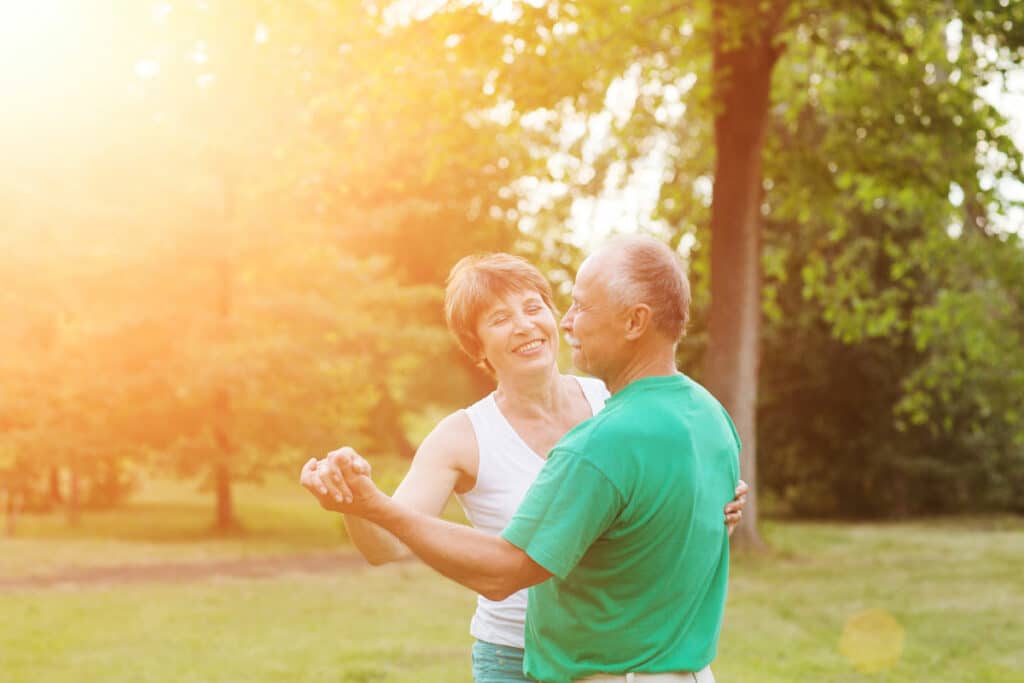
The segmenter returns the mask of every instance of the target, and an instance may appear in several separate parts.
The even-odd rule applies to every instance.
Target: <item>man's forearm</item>
[[[390,532],[424,562],[443,575],[491,599],[499,600],[531,583],[524,575],[526,555],[500,537],[491,536],[473,528],[424,515],[387,499],[367,515],[367,519]]]

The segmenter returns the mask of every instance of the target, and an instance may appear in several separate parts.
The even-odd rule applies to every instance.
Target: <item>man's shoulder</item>
[[[556,450],[567,451],[593,459],[601,453],[615,450],[634,428],[630,426],[631,418],[617,405],[607,405],[600,412],[576,426],[565,435],[556,447]]]
[[[685,374],[678,374],[678,381],[670,384],[659,385],[655,391],[639,395],[637,403],[633,405],[637,411],[646,411],[651,409],[651,402],[668,408],[678,408],[692,414],[696,408],[695,416],[705,411],[716,414],[724,411],[722,404],[704,385]]]
[[[715,406],[722,407],[717,398],[701,383],[688,376],[683,375],[684,384],[693,392],[694,396]]]
[[[711,424],[719,424],[723,417],[732,428],[731,419],[720,402],[700,383],[684,375],[679,375],[678,382],[664,383],[635,393],[619,401],[610,401],[601,412],[569,432],[560,445],[569,450],[585,453],[621,452],[622,446],[644,436],[648,437],[668,431],[677,437],[681,431],[701,431]]]

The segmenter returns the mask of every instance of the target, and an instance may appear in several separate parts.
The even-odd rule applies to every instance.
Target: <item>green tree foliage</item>
[[[1018,235],[1001,233],[996,224],[1008,208],[995,191],[998,178],[1021,178],[1021,155],[1006,135],[1000,115],[978,92],[980,85],[1021,61],[1023,16],[1019,7],[940,7],[920,3],[853,13],[864,30],[850,33],[850,15],[814,14],[796,29],[776,77],[777,115],[766,156],[766,226],[767,312],[774,321],[766,338],[763,401],[767,450],[763,459],[771,486],[798,511],[871,514],[1019,506],[1024,458],[1020,428],[1013,405],[1022,390],[1021,289],[1024,255]]]
[[[717,5],[589,2],[518,4],[508,24],[497,22],[505,50],[493,80],[535,157],[528,188],[547,188],[555,198],[538,211],[540,253],[560,251],[543,230],[568,218],[575,198],[601,195],[661,166],[660,201],[649,227],[672,242],[691,245],[691,273],[696,285],[696,321],[680,352],[685,366],[697,370],[707,342],[707,314],[715,295],[709,269],[715,211],[759,216],[760,264],[727,259],[716,266],[725,283],[763,272],[758,440],[762,471],[772,492],[803,513],[872,514],[1014,506],[1022,488],[1020,418],[1014,402],[1021,393],[1021,247],[1019,237],[999,231],[998,219],[1008,208],[994,191],[1001,178],[1022,179],[1020,153],[1007,137],[1002,116],[980,95],[979,88],[1024,61],[1024,11],[1019,3],[833,3],[793,2]],[[745,143],[754,153],[728,173],[753,173],[760,192],[733,193],[722,177],[722,140],[743,139],[754,113],[727,99],[724,82],[743,91],[771,88],[765,136]],[[745,51],[766,54],[733,84]],[[749,349],[718,364],[749,363]],[[740,316],[726,308],[719,317]]]

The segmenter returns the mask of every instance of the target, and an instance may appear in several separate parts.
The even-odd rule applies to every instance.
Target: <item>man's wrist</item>
[[[358,515],[365,519],[386,529],[391,530],[395,517],[394,513],[395,505],[390,497],[379,491],[367,505],[364,513]]]

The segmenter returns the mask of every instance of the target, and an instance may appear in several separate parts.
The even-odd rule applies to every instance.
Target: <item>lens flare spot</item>
[[[839,643],[839,651],[861,673],[873,673],[887,670],[896,664],[902,654],[904,643],[904,627],[889,613],[885,609],[871,608],[853,615],[846,621]]]

